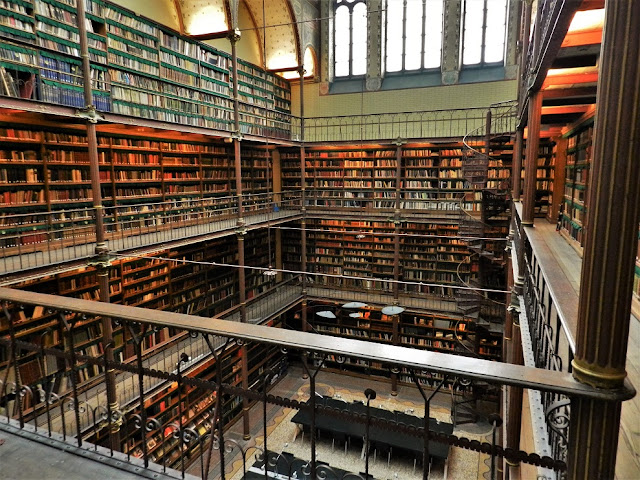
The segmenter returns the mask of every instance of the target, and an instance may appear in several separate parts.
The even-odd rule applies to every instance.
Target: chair
[[[374,464],[377,460],[377,456],[379,452],[381,456],[386,454],[387,458],[387,463],[389,467],[390,463],[390,459],[392,454],[392,447],[387,444],[379,442],[371,442],[374,450]]]
[[[344,441],[344,451],[345,455],[347,454],[347,450],[349,441],[349,439],[347,435],[343,433],[334,432],[333,434],[332,443],[332,452],[334,449],[336,441],[339,443]]]

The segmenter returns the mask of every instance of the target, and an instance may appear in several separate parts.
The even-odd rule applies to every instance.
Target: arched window
[[[364,75],[366,71],[367,49],[367,7],[366,0],[335,0],[334,7],[334,64],[336,77],[343,77],[357,75]]]
[[[462,65],[482,65],[502,62],[504,58],[507,9],[507,0],[463,0],[463,32]]]
[[[386,72],[392,72],[439,68],[441,63],[443,17],[443,0],[387,0],[386,11]]]

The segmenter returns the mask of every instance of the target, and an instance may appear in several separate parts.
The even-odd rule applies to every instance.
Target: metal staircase
[[[516,102],[507,102],[491,106],[486,124],[470,132],[464,137],[464,156],[462,172],[465,179],[476,193],[480,193],[480,208],[472,212],[465,211],[461,202],[458,234],[465,242],[477,266],[476,277],[465,283],[459,274],[459,279],[466,288],[456,290],[456,305],[467,327],[462,331],[456,328],[457,349],[460,354],[479,357],[481,339],[488,337],[490,333],[502,327],[491,314],[493,308],[499,303],[488,294],[474,289],[496,287],[491,280],[499,276],[505,265],[504,227],[508,225],[510,201],[508,181],[499,183],[496,188],[487,188],[492,158],[491,151],[493,147],[503,147],[515,130]],[[485,383],[455,381],[452,390],[451,415],[454,425],[477,422],[478,418],[478,402],[491,391],[491,386]],[[471,145],[478,143],[478,139],[484,140],[485,153]]]

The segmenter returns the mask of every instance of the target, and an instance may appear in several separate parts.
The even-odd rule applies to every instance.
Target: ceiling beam
[[[577,105],[555,106],[543,106],[541,115],[554,115],[575,114],[579,113],[581,114],[587,112],[591,108],[591,104]]]
[[[582,3],[578,9],[582,11],[587,10],[601,9],[605,7],[605,0],[583,0]]]
[[[601,44],[602,40],[602,28],[596,28],[594,29],[577,31],[573,32],[568,32],[561,45],[561,48]]]
[[[597,91],[597,86],[579,86],[581,87],[562,88],[558,88],[543,90],[542,94],[544,99],[564,98],[587,97],[591,97],[596,95]]]
[[[558,73],[559,74],[547,75],[541,89],[549,88],[551,86],[560,86],[565,85],[569,86],[578,84],[597,83],[598,79],[598,72],[596,68],[577,68],[573,69],[563,69],[566,70]]]

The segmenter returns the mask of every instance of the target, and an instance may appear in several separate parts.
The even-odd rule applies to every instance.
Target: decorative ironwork
[[[20,377],[6,378],[7,369],[0,370],[0,406],[5,407],[6,423],[17,417],[32,422],[39,427],[46,425],[47,433],[60,432],[65,440],[74,443],[82,438],[101,442],[105,437],[104,432],[121,421],[122,445],[128,446],[125,457],[138,456],[146,462],[159,462],[167,473],[178,475],[198,467],[206,479],[210,469],[208,446],[219,451],[223,470],[240,455],[246,470],[249,446],[224,438],[225,420],[221,407],[223,399],[238,397],[253,402],[306,411],[311,413],[409,435],[420,441],[435,442],[481,452],[496,457],[503,457],[512,462],[524,462],[559,470],[566,469],[561,449],[554,451],[554,458],[504,448],[498,445],[447,434],[389,419],[373,418],[316,402],[315,376],[327,355],[342,355],[369,361],[379,359],[391,369],[400,368],[420,372],[433,370],[429,364],[414,365],[368,351],[363,355],[358,348],[367,342],[356,342],[347,350],[336,350],[330,345],[319,349],[323,337],[314,335],[304,341],[296,337],[302,333],[289,331],[276,341],[278,329],[270,329],[268,343],[286,349],[286,354],[316,357],[313,375],[309,374],[311,395],[308,403],[268,393],[270,378],[279,370],[268,365],[262,378],[250,390],[226,383],[221,373],[222,353],[244,342],[259,345],[265,342],[261,334],[243,334],[243,328],[258,329],[263,327],[235,324],[229,335],[203,324],[200,328],[182,328],[185,338],[208,345],[210,352],[205,348],[198,351],[199,358],[216,361],[216,372],[207,378],[195,378],[184,371],[175,372],[175,356],[165,370],[164,363],[107,361],[103,355],[93,357],[75,351],[44,346],[37,336],[37,342],[0,337],[0,349],[11,367],[30,355],[40,358],[51,357],[59,367],[55,378],[39,378],[24,385]],[[152,393],[135,390],[133,383],[123,386],[123,390],[130,389],[129,414],[104,404],[104,392],[84,385],[54,393],[51,387],[72,370],[86,364],[98,372],[93,381],[98,384],[103,380],[104,370],[110,369],[129,378],[159,379],[155,392],[176,382],[181,389],[216,393],[215,409],[208,405],[206,422],[196,425],[184,422],[181,415],[158,414],[147,418],[138,411],[140,400],[153,398]],[[555,405],[562,393],[557,386],[562,376],[554,371],[544,377],[527,378],[535,370],[512,366],[519,374],[504,372],[498,367],[487,381],[540,389],[554,408],[548,410],[562,446],[566,444],[567,433],[568,403]],[[178,323],[150,321],[134,313],[140,309],[65,298],[66,319],[69,337],[84,326],[79,315],[85,315],[87,322],[98,316],[119,318],[125,328],[135,321],[143,328],[177,328]],[[58,309],[55,297],[21,291],[19,298],[14,298],[16,292],[9,289],[0,289],[0,298],[17,303],[42,304],[55,314]],[[315,438],[312,434],[311,460],[305,460],[317,480],[333,473],[315,460]],[[567,383],[567,391],[574,395],[602,395],[589,387]],[[451,372],[464,383],[478,376],[472,372]],[[188,319],[193,323],[193,317],[163,312],[163,319]],[[26,407],[21,415],[14,407],[16,397]],[[83,422],[67,422],[70,411]],[[140,451],[132,451],[129,445],[147,445]],[[265,457],[269,466],[279,454],[274,453],[270,461],[268,452]],[[11,326],[18,316],[8,314]],[[168,459],[169,448],[178,455]],[[357,479],[359,475],[351,474],[343,479]],[[185,351],[178,349],[171,355],[179,355]],[[550,334],[555,334],[556,328],[545,330]],[[446,370],[433,369],[437,372],[447,374]],[[186,399],[183,391],[179,399]],[[89,449],[98,450],[94,444]]]

